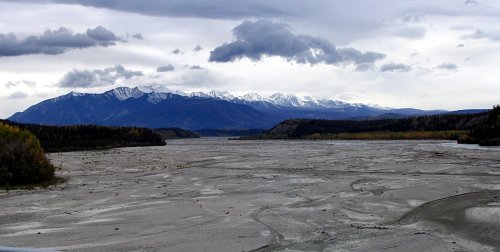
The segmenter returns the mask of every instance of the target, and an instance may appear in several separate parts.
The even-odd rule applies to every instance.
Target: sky
[[[397,108],[443,109],[450,110],[478,108],[489,108],[500,102],[499,64],[500,52],[500,0],[494,0],[389,0],[311,0],[307,1],[295,0],[168,0],[0,0],[0,118],[6,118],[41,101],[71,92],[98,93],[122,86],[160,85],[185,92],[219,90],[238,95],[255,92],[265,96],[280,92]]]

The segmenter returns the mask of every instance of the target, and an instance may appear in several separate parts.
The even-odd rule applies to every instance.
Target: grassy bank
[[[457,140],[462,136],[467,134],[467,131],[406,131],[404,132],[370,132],[348,133],[330,134],[326,134],[322,135],[317,133],[306,137],[308,139],[314,140],[315,139],[347,140],[432,140]]]
[[[368,132],[346,133],[325,133],[327,134],[315,133],[310,135],[306,135],[293,139],[316,140],[457,140],[461,137],[468,134],[468,131],[415,131],[393,132],[378,131],[376,132]],[[243,140],[251,140],[280,139],[291,139],[288,137],[283,136],[282,138],[272,135],[263,134],[258,136],[244,137],[240,138]]]

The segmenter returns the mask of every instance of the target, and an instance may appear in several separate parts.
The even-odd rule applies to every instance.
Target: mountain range
[[[301,97],[291,94],[276,93],[268,97],[264,97],[256,93],[252,93],[237,97],[227,92],[212,91],[207,93],[200,92],[186,93],[179,91],[173,91],[161,86],[146,86],[134,88],[119,87],[100,94],[81,93],[71,92],[65,95],[43,101],[11,116],[8,120],[24,123],[31,123],[51,125],[64,125],[91,124],[117,126],[140,126],[153,128],[176,127],[187,129],[230,129],[269,128],[283,120],[295,118],[314,119],[343,119],[397,117],[436,114],[447,112],[442,110],[436,110],[428,111],[409,108],[397,109],[325,99],[316,99],[309,96]]]

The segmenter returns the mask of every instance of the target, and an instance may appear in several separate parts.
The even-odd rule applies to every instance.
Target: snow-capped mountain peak
[[[295,95],[291,94],[285,94],[287,95],[280,93],[275,93],[269,97],[269,100],[273,103],[277,105],[288,106],[295,106],[293,107],[303,106],[304,104],[304,102]]]
[[[145,93],[172,93],[173,91],[164,86],[160,85],[147,85],[145,86],[138,86],[137,88],[141,91]]]
[[[248,101],[264,101],[265,99],[263,97],[256,93],[249,93],[247,94],[246,94],[240,97],[240,99]]]
[[[389,108],[371,104],[367,105],[358,103],[349,103],[337,100],[323,99],[318,99],[311,96],[304,96],[300,97],[296,95],[292,94],[274,93],[268,97],[264,97],[256,93],[250,93],[237,97],[226,91],[219,91],[213,90],[209,92],[199,92],[185,93],[181,91],[175,91],[160,85],[151,85],[147,86],[141,86],[133,88],[123,87],[116,88],[107,92],[106,93],[115,97],[120,100],[125,100],[131,98],[138,98],[144,95],[148,95],[148,100],[152,103],[156,103],[169,98],[173,94],[188,97],[196,97],[223,100],[234,102],[245,103],[262,102],[278,106],[286,107],[319,108],[327,109],[331,108],[364,107],[369,107],[382,110],[388,110],[392,108]],[[81,94],[71,92],[72,95],[77,96]]]
[[[220,92],[222,91],[217,91],[213,90],[207,93],[201,92],[193,92],[188,95],[190,97],[212,98],[230,101],[236,98],[233,95],[226,91]]]
[[[119,87],[117,88],[116,88],[107,92],[106,93],[115,97],[119,100],[122,101],[131,98],[138,98],[146,94],[137,87],[133,88],[123,87]]]
[[[210,97],[217,98],[223,100],[233,100],[235,97],[233,95],[226,91],[220,92],[222,91],[217,91],[213,90],[208,93],[208,94]]]
[[[76,97],[85,95],[86,94],[82,93],[71,91],[73,92],[68,93],[69,96],[75,96]]]

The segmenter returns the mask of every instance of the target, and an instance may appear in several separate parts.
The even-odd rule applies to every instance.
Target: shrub
[[[42,182],[51,179],[54,174],[54,168],[48,160],[47,160],[38,140],[35,136],[28,131],[20,129],[16,127],[0,123],[0,185],[18,185]]]

